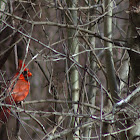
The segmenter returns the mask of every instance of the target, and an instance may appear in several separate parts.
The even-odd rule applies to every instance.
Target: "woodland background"
[[[30,81],[31,85],[29,95],[23,103],[23,108],[20,104],[15,110],[14,105],[12,109],[15,113],[19,112],[19,119],[13,114],[7,123],[0,125],[0,139],[5,140],[23,139],[24,140],[44,140],[59,139],[63,140],[67,139],[79,140],[83,139],[88,140],[92,139],[103,140],[136,140],[140,139],[140,125],[139,116],[140,106],[139,102],[140,94],[140,88],[139,84],[140,74],[140,39],[139,35],[140,17],[140,0],[49,0],[0,0],[0,67],[1,83],[9,79],[16,71],[18,58],[24,60],[33,75]],[[0,106],[4,106],[1,98]]]

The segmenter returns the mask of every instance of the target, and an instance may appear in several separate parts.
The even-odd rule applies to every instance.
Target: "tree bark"
[[[130,72],[131,82],[131,86],[130,88],[131,92],[135,90],[140,84],[139,85],[140,77],[140,53],[139,55],[140,49],[140,35],[139,37],[140,31],[139,32],[140,24],[140,2],[137,0],[130,0],[130,4],[129,9],[130,10],[129,17],[129,21],[128,36],[127,41],[128,43],[128,47],[136,51],[128,50],[130,51],[128,51],[130,59],[131,70]],[[140,138],[140,123],[139,119],[136,119],[135,121],[134,119],[135,125],[136,126],[129,131],[129,138],[131,139]],[[130,104],[139,112],[140,110],[140,92],[138,92],[136,96],[131,100]],[[134,124],[132,120],[129,120],[130,125],[132,125]],[[133,112],[128,113],[132,116],[134,116]]]
[[[79,101],[79,75],[78,71],[76,67],[73,63],[69,62],[70,65],[69,66],[70,71],[69,75],[70,83],[71,93],[72,97],[72,101]],[[77,34],[76,30],[67,29],[69,30],[67,30],[68,38],[69,38],[68,41],[68,47],[70,51],[70,56],[71,56],[78,53],[79,51],[79,47],[78,43]],[[67,23],[72,24],[76,26],[77,26],[77,11],[70,11],[68,15],[70,15],[65,19],[67,19]],[[68,138],[68,139],[79,140],[79,130],[75,130],[75,132],[74,133],[69,135]],[[77,0],[67,0],[66,3],[67,1],[67,6],[73,8],[77,6]],[[79,122],[79,118],[75,117],[72,118],[71,126],[75,128],[78,126]],[[78,112],[78,105],[76,104],[75,103],[72,107],[75,114],[78,114],[79,110]],[[76,62],[77,64],[79,61],[79,56],[77,55],[78,56],[72,57]]]

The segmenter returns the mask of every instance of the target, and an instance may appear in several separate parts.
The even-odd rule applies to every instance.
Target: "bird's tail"
[[[4,123],[8,121],[11,111],[11,107],[2,106],[0,109],[0,123]],[[13,103],[12,99],[9,97],[8,96],[5,100],[5,103],[9,105],[12,105]]]
[[[10,108],[11,107],[1,107],[0,114],[0,123],[3,122],[3,123],[7,122],[10,115],[10,111],[11,113]]]

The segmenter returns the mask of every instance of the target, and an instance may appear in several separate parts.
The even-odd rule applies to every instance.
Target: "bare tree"
[[[36,0],[28,0],[24,1],[10,0],[1,0],[0,4],[0,82],[1,88],[6,90],[5,86],[8,80],[14,74],[17,67],[17,60],[22,59],[34,75],[30,80],[31,86],[30,93],[25,101],[16,105],[4,104],[5,93],[1,90],[0,101],[1,112],[3,106],[11,108],[11,115],[6,123],[0,122],[0,138],[4,140],[13,139],[49,139],[73,139],[77,140],[84,139],[88,140],[93,139],[135,139],[140,137],[139,130],[139,97],[140,89],[139,84],[140,68],[139,59],[140,61],[139,44],[139,0],[133,0],[127,1],[119,0],[98,0],[94,1],[90,0],[63,0],[54,1]]]

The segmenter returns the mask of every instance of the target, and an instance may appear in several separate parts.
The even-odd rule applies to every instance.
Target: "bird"
[[[19,103],[25,99],[29,93],[30,87],[30,83],[28,79],[28,77],[31,77],[32,75],[32,74],[29,70],[25,65],[22,60],[19,60],[18,68],[16,73],[13,78],[12,77],[10,81],[9,81],[7,85],[8,85],[6,89],[5,87],[5,92],[6,96],[4,100],[4,103],[10,105],[14,105],[15,103],[15,105]],[[0,112],[0,122],[5,123],[8,121],[11,111],[11,107],[2,106]],[[21,69],[24,71],[22,72],[21,73]],[[22,67],[22,66],[23,64],[23,70]]]

